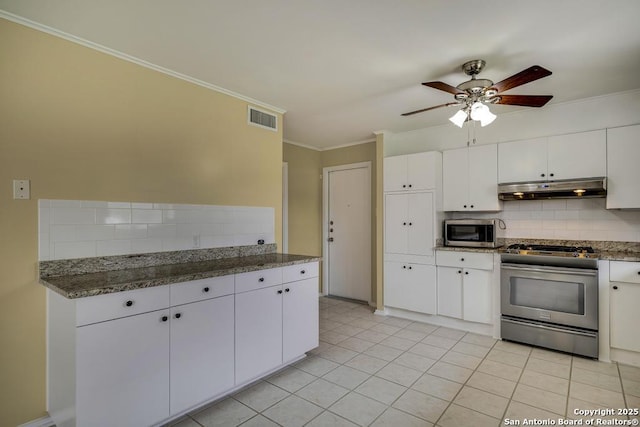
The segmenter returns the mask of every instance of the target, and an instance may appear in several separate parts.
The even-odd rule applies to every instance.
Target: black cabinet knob
[[[290,288],[285,288],[285,292],[290,292]]]
[[[408,224],[406,222],[402,222],[404,223],[402,224],[406,226]]]
[[[177,319],[181,318],[181,313],[177,313],[173,316]]]
[[[210,289],[209,287],[205,287],[203,290],[203,292],[207,293],[207,291],[208,293]]]
[[[460,270],[458,270],[457,273],[460,274],[463,272]]]
[[[467,205],[462,206],[465,208],[467,208]]]
[[[168,316],[164,315],[166,316],[162,316],[161,319],[161,321],[164,322],[168,321]]]
[[[410,184],[407,186],[410,188],[412,188],[412,185]]]
[[[463,263],[465,259],[463,258],[460,259]]]
[[[307,272],[305,270],[301,270],[300,274],[304,274]]]
[[[406,265],[403,265],[402,268],[405,269],[407,268]]]
[[[259,280],[259,282],[264,282],[264,277],[261,277],[257,280]]]
[[[474,208],[474,205],[470,205],[470,208]]]
[[[406,188],[406,185],[404,184],[403,183],[402,188]]]
[[[551,172],[550,177],[553,177],[554,175],[554,173],[552,173]]]
[[[613,288],[615,290],[619,289],[618,288],[618,286],[614,285]]]
[[[407,225],[412,226],[412,222],[408,222],[410,223]]]
[[[465,271],[465,275],[468,275],[469,274],[468,271]]]
[[[407,268],[411,270],[412,268],[412,266],[410,266]]]
[[[282,290],[278,290],[277,292],[278,294],[282,294],[284,292]]]
[[[638,271],[638,275],[640,275],[640,271]]]
[[[125,304],[128,308],[129,307],[133,306],[134,302],[131,300],[128,300],[128,302],[127,300]]]
[[[545,177],[545,174],[543,173],[539,176],[544,177]]]

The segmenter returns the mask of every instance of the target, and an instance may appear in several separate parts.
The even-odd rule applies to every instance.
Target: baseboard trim
[[[55,425],[52,419],[47,415],[47,416],[34,420],[18,426],[19,427],[52,427]]]

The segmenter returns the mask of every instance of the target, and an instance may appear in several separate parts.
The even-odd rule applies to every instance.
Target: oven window
[[[510,301],[511,305],[541,309],[558,312],[582,315],[585,313],[585,283],[545,280],[517,277],[510,277]]]

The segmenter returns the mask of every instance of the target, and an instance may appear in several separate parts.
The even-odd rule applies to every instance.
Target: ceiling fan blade
[[[492,86],[494,88],[499,92],[503,92],[515,87],[520,86],[552,74],[552,72],[538,65],[534,65],[520,72],[497,83]]]
[[[427,111],[443,107],[453,106],[457,106],[462,105],[462,104],[455,102],[451,102],[453,103],[448,103],[435,106],[422,109],[414,111],[401,114],[403,116],[407,116]]]
[[[494,103],[498,104],[509,105],[514,105],[532,107],[541,107],[543,106],[554,97],[550,95],[498,95],[499,100]]]
[[[425,82],[421,84],[430,87],[447,92],[452,94],[465,93],[455,87],[440,81],[434,81],[432,82]]]

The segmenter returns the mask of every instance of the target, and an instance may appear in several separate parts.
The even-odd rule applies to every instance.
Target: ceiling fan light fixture
[[[468,115],[466,109],[462,109],[457,112],[451,117],[449,119],[452,123],[461,128],[466,120],[467,120]]]
[[[482,127],[491,124],[495,120],[497,116],[491,112],[487,106],[481,102],[478,101],[471,105],[471,111],[470,115],[473,120],[480,121]]]

